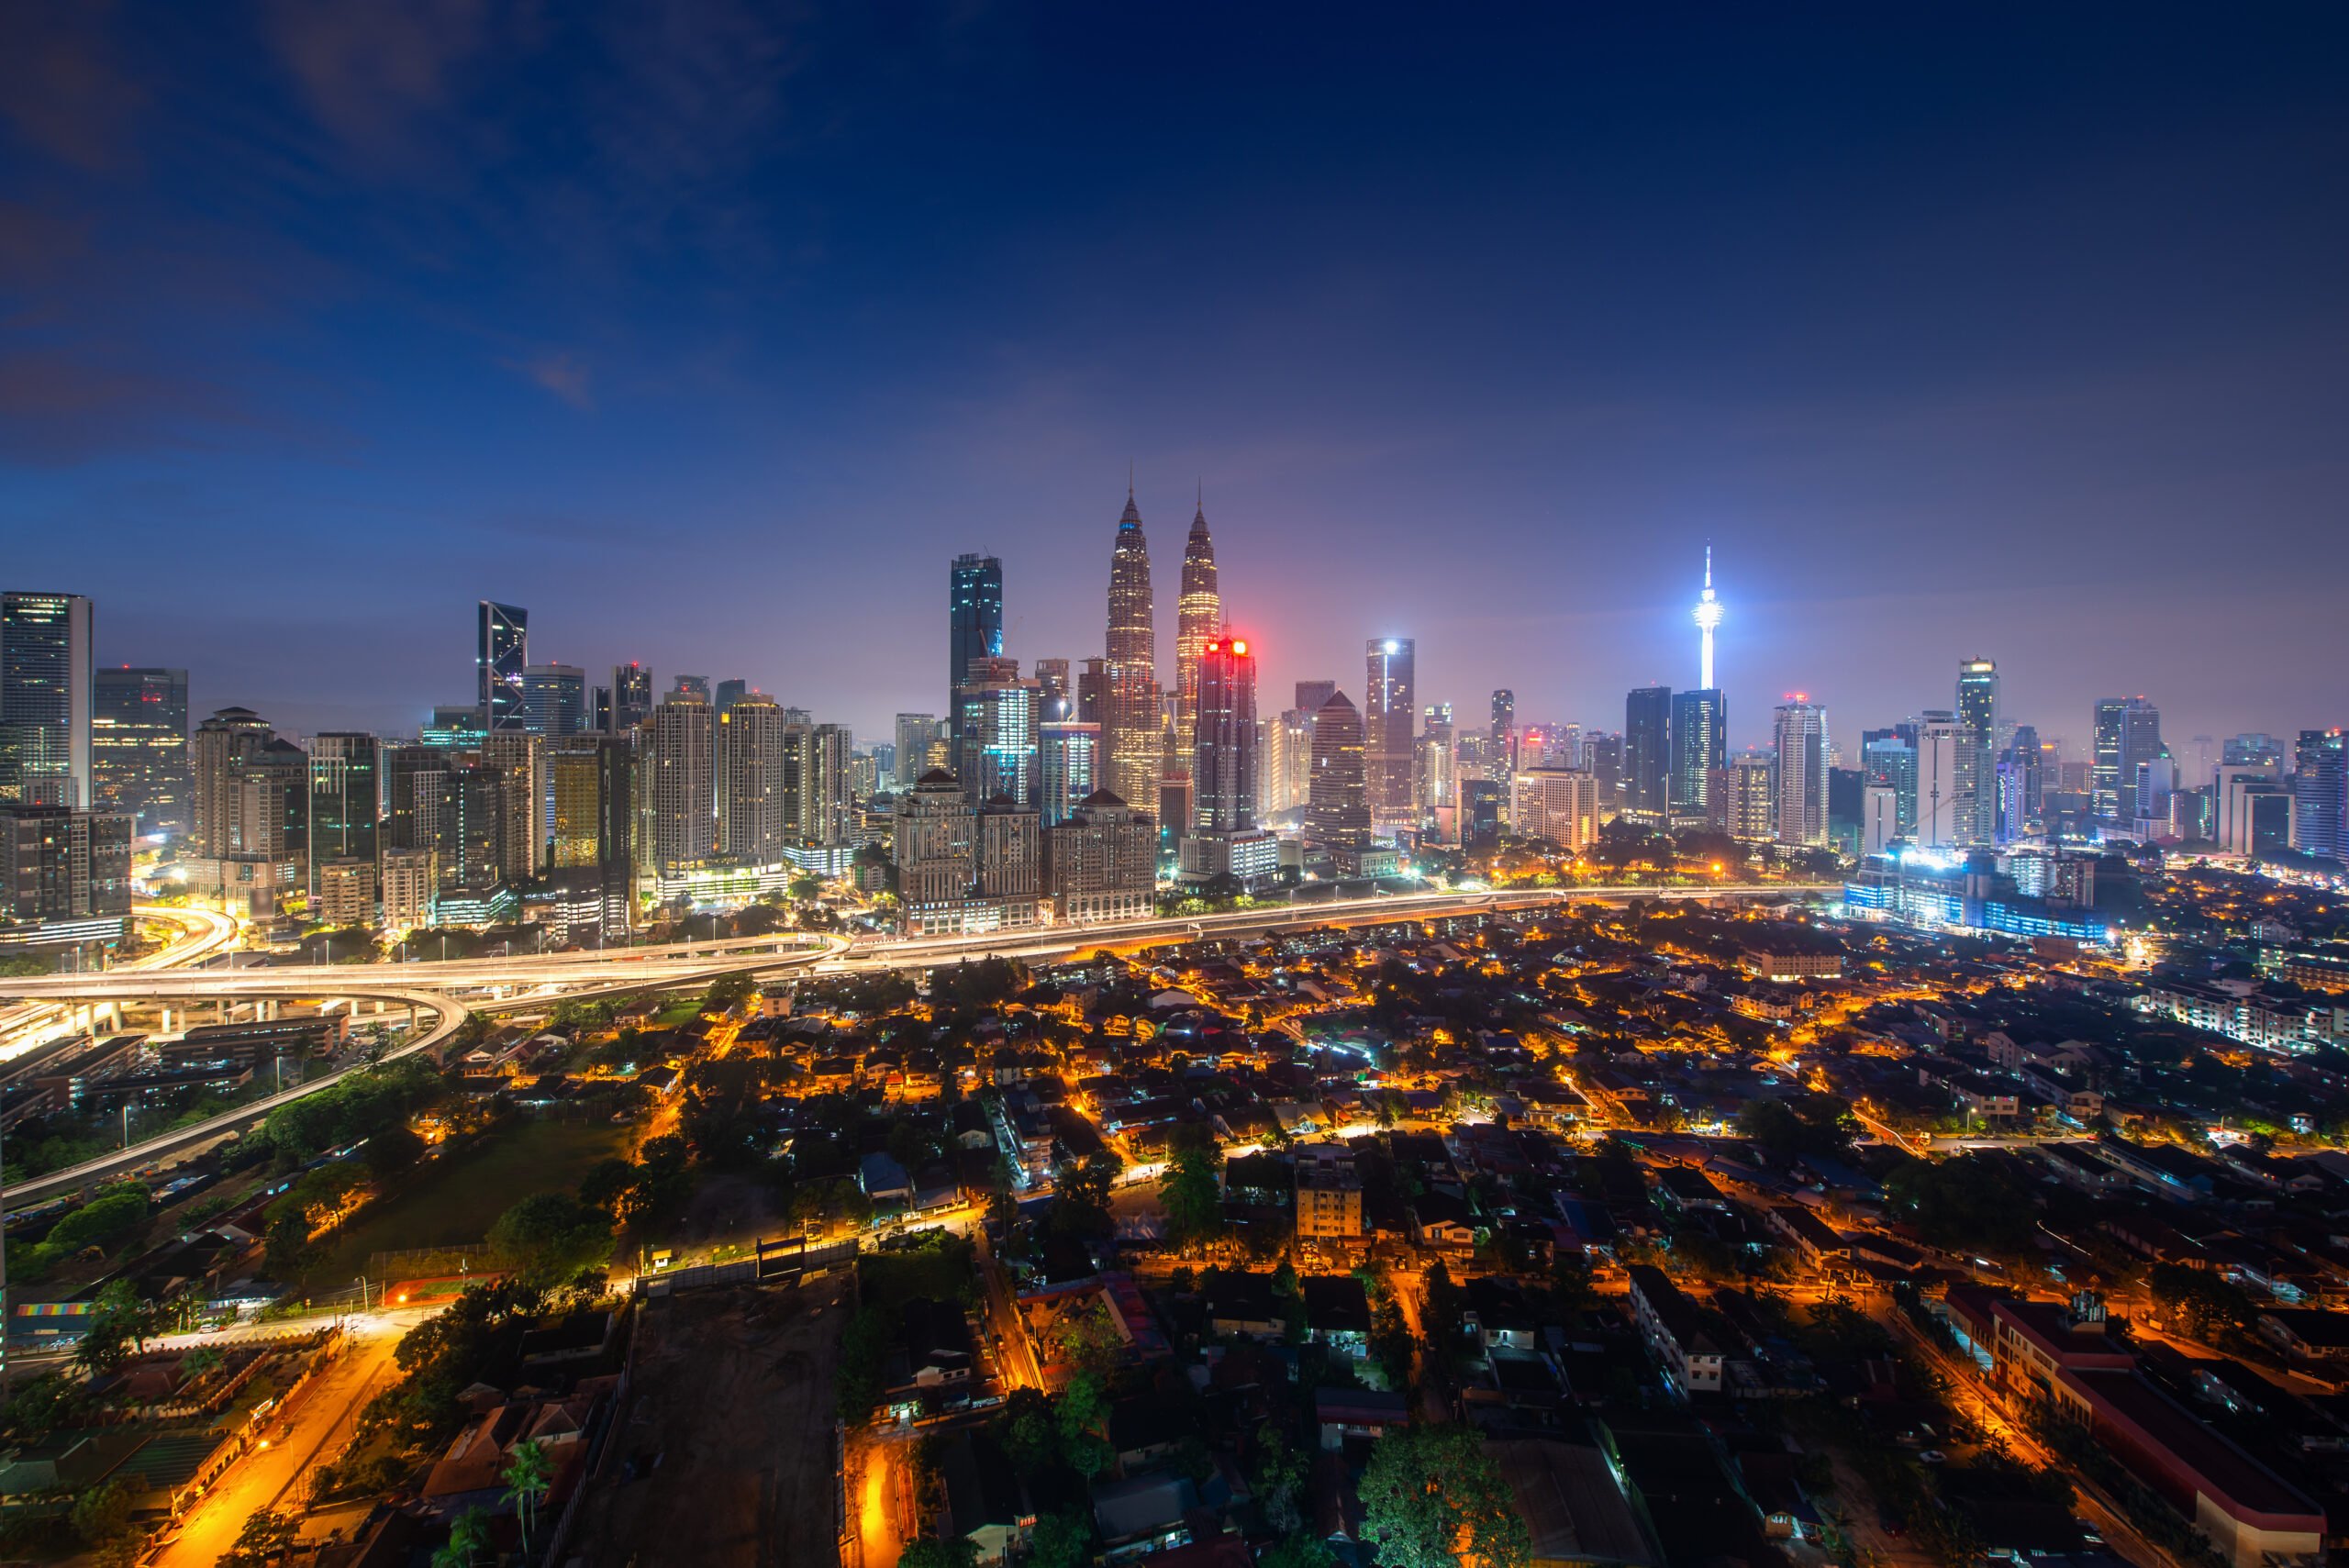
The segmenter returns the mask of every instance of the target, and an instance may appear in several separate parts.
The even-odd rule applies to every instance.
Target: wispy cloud
[[[567,352],[551,352],[525,360],[507,360],[500,362],[518,373],[542,390],[576,409],[587,411],[595,406],[591,370],[582,361]]]

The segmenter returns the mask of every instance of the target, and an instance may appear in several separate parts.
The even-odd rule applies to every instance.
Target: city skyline
[[[1024,658],[1097,653],[1098,533],[1130,460],[1163,546],[1203,476],[1232,620],[1253,628],[1269,683],[1344,674],[1364,637],[1415,639],[1421,691],[1460,703],[1509,686],[1528,718],[1599,720],[1635,684],[1688,684],[1687,597],[1704,541],[1719,553],[1721,685],[1738,746],[1790,688],[1875,720],[1940,702],[1952,659],[1995,657],[2011,709],[2073,740],[2098,697],[2143,691],[2187,733],[2340,723],[2329,572],[2340,553],[2332,511],[2342,204],[2317,199],[2336,157],[2340,28],[2255,17],[2213,46],[2149,24],[2119,36],[2081,17],[2012,28],[1731,19],[1698,44],[1644,19],[1564,17],[1365,37],[1336,58],[1309,18],[1257,19],[1255,54],[1234,61],[1198,18],[1098,17],[1039,39],[1000,17],[889,39],[845,16],[785,29],[701,17],[633,53],[593,22],[561,39],[391,18],[375,39],[330,16],[254,21],[91,11],[41,13],[0,98],[0,277],[39,325],[0,363],[0,497],[15,585],[93,595],[103,663],[188,668],[195,710],[241,704],[298,731],[402,728],[472,688],[445,657],[479,598],[530,607],[540,660],[732,670],[878,735],[896,708],[936,706],[936,622],[912,617],[941,562],[977,549],[1006,562],[1006,643]],[[1107,75],[1219,109],[1203,124],[1103,123],[1081,107]],[[2210,624],[2263,627],[2259,681],[2196,646]],[[61,98],[27,62],[72,59],[89,90]]]

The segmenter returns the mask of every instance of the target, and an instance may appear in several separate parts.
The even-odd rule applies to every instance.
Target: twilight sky
[[[288,728],[411,728],[429,704],[470,698],[473,601],[486,595],[529,607],[534,658],[740,676],[868,734],[942,701],[947,560],[965,549],[1004,557],[1011,653],[1097,653],[1110,552],[1130,461],[1152,543],[1169,676],[1175,573],[1196,482],[1204,484],[1230,616],[1264,651],[1266,708],[1299,676],[1331,675],[1359,697],[1365,636],[1416,636],[1421,692],[1480,720],[1490,687],[1513,685],[1521,718],[1620,726],[1626,687],[1696,681],[1692,602],[1705,539],[1716,543],[1732,740],[1760,740],[1782,692],[1811,692],[1840,738],[1950,699],[1962,656],[1998,660],[2010,713],[2082,748],[2096,695],[2146,693],[2175,737],[2348,722],[2349,15],[2337,6],[1530,7],[908,5],[500,6],[454,0],[340,6],[6,4],[0,36],[0,585],[95,595],[104,661],[188,665],[198,711],[242,702]]]

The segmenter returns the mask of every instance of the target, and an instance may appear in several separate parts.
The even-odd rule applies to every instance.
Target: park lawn
[[[697,995],[670,1004],[654,1016],[653,1024],[657,1028],[674,1029],[692,1022],[700,1016],[704,998]]]
[[[532,1119],[501,1130],[466,1151],[427,1162],[397,1194],[373,1206],[331,1241],[328,1256],[306,1277],[314,1288],[351,1287],[373,1253],[480,1242],[507,1207],[534,1193],[573,1191],[584,1173],[604,1159],[624,1155],[631,1129],[605,1121],[573,1122]]]

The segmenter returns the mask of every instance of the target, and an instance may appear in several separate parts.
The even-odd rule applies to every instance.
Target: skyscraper
[[[721,716],[737,701],[751,694],[754,689],[745,678],[730,678],[718,682],[714,692],[713,707],[716,714]]]
[[[1798,696],[1776,708],[1775,740],[1776,840],[1782,846],[1821,847],[1828,841],[1830,773],[1830,753],[1825,710]]]
[[[1001,561],[992,556],[967,552],[953,559],[950,571],[950,666],[947,690],[951,696],[968,678],[973,660],[1002,656],[1004,601]]]
[[[1098,787],[1100,726],[1066,719],[1040,725],[1041,814],[1043,828],[1050,829],[1075,811]]]
[[[1108,787],[1128,804],[1157,802],[1162,745],[1159,685],[1155,675],[1154,625],[1149,555],[1141,520],[1130,486],[1129,499],[1119,525],[1109,579],[1105,673],[1108,684],[1104,726]]]
[[[1207,643],[1221,630],[1222,621],[1217,565],[1201,501],[1190,528],[1181,568],[1177,613],[1177,707],[1174,740],[1175,755],[1185,768],[1192,767],[1200,701],[1200,661]],[[1195,774],[1195,789],[1205,787]]]
[[[122,666],[95,672],[92,764],[95,798],[101,806],[134,813],[139,833],[185,834],[191,822],[188,752],[188,682],[185,669]]]
[[[491,733],[525,728],[524,675],[528,666],[528,611],[519,607],[483,599],[477,606],[477,700],[484,728]]]
[[[2343,731],[2337,729],[2299,731],[2294,755],[2291,847],[2300,852],[2338,862],[2349,859],[2349,767],[2344,766]]]
[[[1668,808],[1675,816],[1701,818],[1709,814],[1710,775],[1726,766],[1726,714],[1722,694],[1714,688],[1679,692],[1671,696],[1669,744],[1671,758],[1668,784]]]
[[[1638,822],[1661,827],[1669,820],[1669,742],[1671,688],[1660,685],[1635,689],[1627,695],[1622,770],[1623,814]]]
[[[895,784],[898,791],[908,788],[928,771],[930,749],[937,737],[938,723],[934,716],[925,713],[899,713],[895,716],[894,728],[896,755]]]
[[[361,862],[366,866],[366,895],[372,899],[380,846],[380,749],[376,736],[357,732],[328,732],[313,736],[308,752],[307,854],[311,895],[318,896],[324,866],[335,862]]]
[[[2091,810],[2097,817],[2112,819],[2133,816],[2133,795],[2141,769],[2162,752],[2159,710],[2143,696],[2100,699],[2093,713],[2093,752],[2090,769]]]
[[[653,706],[653,675],[649,668],[634,662],[613,666],[611,685],[611,733],[622,733],[636,728],[649,716]]]
[[[231,707],[216,712],[200,725],[190,742],[192,816],[188,850],[194,856],[224,859],[238,849],[236,781],[241,762],[265,750],[273,736],[269,725],[248,708]]]
[[[1865,740],[1862,749],[1863,769],[1869,784],[1886,788],[1893,792],[1895,817],[1894,836],[1905,838],[1915,836],[1919,823],[1919,753],[1917,745],[1894,734]]]
[[[1311,743],[1311,770],[1307,813],[1307,838],[1317,846],[1335,850],[1358,850],[1369,842],[1371,821],[1364,773],[1364,738],[1360,714],[1343,693],[1333,693],[1314,716]]]
[[[742,864],[765,866],[781,861],[785,841],[785,734],[783,709],[771,696],[752,694],[738,696],[730,706],[716,714],[717,847],[718,852]]]
[[[1035,659],[1031,664],[1031,673],[1040,688],[1042,722],[1064,722],[1076,717],[1071,674],[1071,662],[1067,658],[1047,658]]]
[[[1418,815],[1415,795],[1415,642],[1409,639],[1371,639],[1366,644],[1366,695],[1362,710],[1364,765],[1369,807],[1375,824],[1416,827]]]
[[[967,795],[977,805],[1002,795],[1021,806],[1034,806],[1040,787],[1039,751],[1041,693],[1036,681],[1020,678],[1016,659],[977,657],[955,694],[953,768]]]
[[[78,595],[12,591],[0,594],[0,800],[88,809],[95,798],[92,762],[95,688],[94,606],[90,598]]]
[[[1965,735],[1952,711],[1932,709],[1923,714],[1917,729],[1914,763],[1915,837],[1919,845],[1931,850],[1948,850],[1961,845],[1971,828],[1971,805],[1960,793],[1960,759]]]
[[[1510,689],[1502,688],[1492,691],[1490,702],[1491,738],[1497,763],[1504,771],[1515,769],[1517,760],[1514,692]]]
[[[1709,544],[1706,548],[1704,582],[1699,600],[1694,610],[1694,621],[1700,630],[1700,673],[1699,690],[1709,692],[1715,691],[1714,666],[1715,631],[1722,617],[1722,607],[1718,599],[1712,584],[1711,550]]]
[[[497,775],[500,818],[498,828],[498,875],[512,884],[533,879],[546,854],[546,798],[541,737],[525,732],[509,731],[488,735],[482,743],[481,765]]]
[[[558,736],[580,733],[587,728],[586,676],[584,668],[562,664],[528,665],[523,677],[523,728],[529,733],[542,736]]]
[[[1955,788],[1957,842],[1969,845],[1990,844],[1998,840],[1998,802],[1995,766],[1998,724],[1998,679],[1994,661],[1970,658],[1961,662],[1954,711],[1958,728]]]
[[[1253,831],[1256,792],[1256,658],[1245,638],[1211,636],[1201,647],[1197,666],[1197,715],[1192,769],[1195,790],[1195,824],[1200,832],[1235,835]]]

